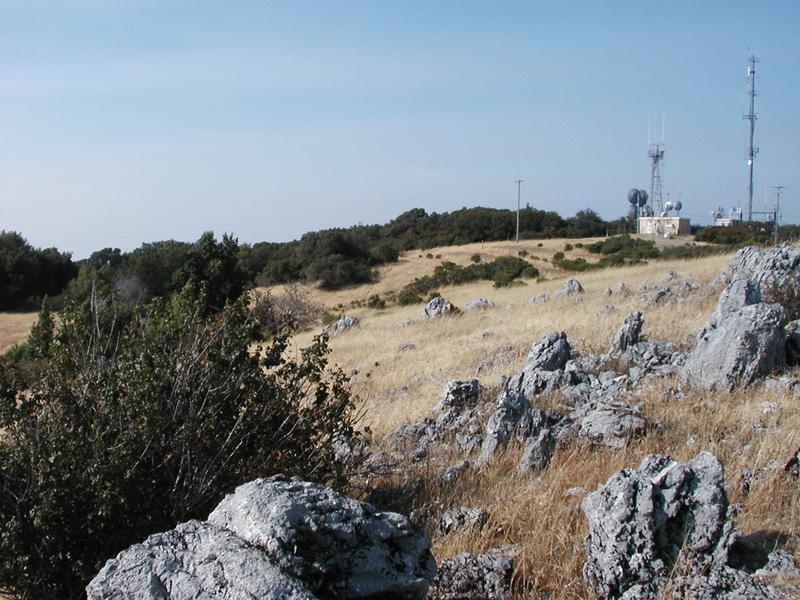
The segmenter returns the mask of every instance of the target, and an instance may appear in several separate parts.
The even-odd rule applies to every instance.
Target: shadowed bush
[[[90,303],[67,305],[55,321],[46,315],[27,347],[25,362],[0,364],[0,522],[0,588],[24,598],[79,598],[84,586],[108,558],[150,534],[191,518],[203,518],[236,484],[281,472],[329,483],[342,482],[343,474],[329,443],[336,433],[352,431],[354,412],[343,372],[328,368],[326,338],[318,338],[298,356],[286,352],[286,338],[278,337],[265,348],[252,346],[259,337],[259,323],[251,316],[244,299],[226,305],[220,313],[207,314],[207,305],[185,292],[138,309],[124,325],[117,317],[114,299],[93,294]]]

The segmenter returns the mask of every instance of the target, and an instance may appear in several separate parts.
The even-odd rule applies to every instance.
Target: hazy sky
[[[285,241],[317,228],[383,222],[414,206],[441,212],[474,205],[513,208],[516,202],[515,178],[523,178],[523,202],[567,215],[589,206],[608,219],[625,213],[627,188],[649,186],[647,122],[655,110],[666,113],[665,191],[684,202],[684,213],[703,223],[716,205],[738,205],[746,202],[746,126],[744,122],[747,47],[754,47],[761,60],[757,73],[757,143],[757,210],[773,197],[771,185],[786,185],[784,219],[800,223],[798,161],[800,146],[800,1],[522,2],[402,2],[122,1],[37,2],[0,0],[0,228],[21,231],[35,246],[56,246],[82,257],[106,245],[129,249],[155,239],[194,239],[204,230],[233,233],[242,241]]]

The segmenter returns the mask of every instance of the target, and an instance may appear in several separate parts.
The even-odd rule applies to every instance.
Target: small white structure
[[[729,227],[742,221],[742,208],[728,208],[727,210],[722,207],[718,207],[713,213],[712,215],[714,219],[714,226],[725,227]]]
[[[674,237],[682,235],[691,235],[691,230],[690,219],[677,216],[647,216],[639,218],[639,234],[666,237]]]

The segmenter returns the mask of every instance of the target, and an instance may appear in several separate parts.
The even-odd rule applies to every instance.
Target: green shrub
[[[564,250],[565,252],[573,250],[573,245],[569,243],[566,243],[564,247]]]
[[[432,259],[434,258],[432,253],[426,253],[425,257],[428,259]]]
[[[480,254],[476,253],[470,257],[471,262],[476,263],[476,264],[481,262],[482,259]]]
[[[367,302],[367,306],[374,309],[384,309],[386,305],[385,300],[381,299],[379,295],[375,294],[375,295],[370,296]]]
[[[0,364],[0,537],[0,588],[19,598],[84,598],[83,588],[105,561],[130,545],[191,518],[204,518],[223,496],[245,481],[282,472],[330,483],[343,482],[343,473],[330,444],[333,435],[352,431],[354,412],[344,373],[328,367],[326,338],[319,337],[298,357],[287,351],[287,338],[280,337],[264,348],[253,346],[260,334],[244,299],[229,304],[219,313],[207,316],[204,302],[184,292],[168,300],[160,300],[140,309],[126,325],[115,319],[115,303],[108,297],[95,297],[93,303],[69,304],[58,315],[57,331],[44,319],[31,347],[32,363],[6,362]]]
[[[422,298],[416,293],[412,289],[405,288],[400,291],[397,300],[401,306],[405,306],[422,302]]]
[[[518,251],[518,256],[523,258],[527,256],[528,255],[528,251],[524,249],[522,249]]]

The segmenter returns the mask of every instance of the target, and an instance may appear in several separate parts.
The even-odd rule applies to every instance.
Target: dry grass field
[[[487,281],[438,290],[462,309],[468,300],[484,296],[496,306],[432,321],[419,321],[422,305],[382,309],[346,308],[373,295],[395,292],[415,277],[428,274],[444,259],[466,265],[476,252],[486,261],[524,249],[532,256],[549,259],[564,248],[564,239],[541,242],[479,244],[406,253],[398,263],[383,268],[377,284],[332,292],[309,290],[310,298],[336,313],[353,314],[362,319],[359,326],[331,338],[332,362],[354,374],[352,387],[365,413],[362,423],[377,442],[399,425],[415,421],[432,410],[448,380],[477,377],[491,395],[501,377],[519,370],[532,343],[551,331],[565,331],[573,347],[583,353],[604,352],[614,331],[630,311],[641,310],[645,316],[644,336],[688,347],[713,310],[719,293],[705,287],[726,265],[732,255],[682,261],[652,261],[648,264],[569,275],[553,267],[549,262],[533,259],[546,281],[527,280],[523,286],[495,289]],[[479,533],[433,534],[433,549],[437,560],[465,552],[480,552],[504,544],[518,545],[514,589],[518,598],[588,599],[594,596],[582,584],[580,572],[584,558],[583,541],[588,529],[579,505],[584,493],[593,489],[619,469],[637,466],[646,453],[664,453],[684,462],[704,449],[717,455],[725,464],[728,495],[738,509],[737,523],[741,532],[787,548],[800,558],[800,484],[784,474],[781,467],[800,442],[800,412],[796,395],[761,385],[729,394],[686,390],[680,399],[673,393],[679,382],[667,379],[645,383],[634,400],[656,426],[620,450],[575,445],[558,451],[548,467],[536,477],[516,475],[515,467],[521,449],[511,447],[499,461],[470,471],[447,488],[438,483],[439,464],[417,466],[421,483],[410,507],[429,506],[438,514],[453,506],[476,506],[490,512],[490,523]],[[641,286],[664,281],[669,270],[702,286],[684,301],[654,306],[646,295],[637,293]],[[24,338],[36,315],[0,315],[0,348],[5,349]],[[570,275],[586,288],[581,302],[552,298]],[[397,472],[377,483],[388,488],[402,485],[407,473]],[[747,467],[757,474],[749,494],[742,489],[741,474]],[[299,333],[292,342],[297,349],[307,345],[315,331]],[[531,304],[528,299],[546,292],[552,300],[543,304]],[[607,316],[598,316],[605,304],[613,304],[617,310]],[[624,281],[630,292],[605,294]],[[567,256],[595,258],[577,247]],[[558,404],[558,396],[536,402]]]
[[[580,598],[594,597],[581,583],[580,571],[584,558],[583,541],[588,529],[579,505],[583,496],[621,468],[636,467],[647,453],[663,453],[684,461],[707,449],[724,461],[729,498],[738,508],[737,524],[742,532],[769,544],[785,545],[800,558],[800,485],[784,474],[781,468],[794,448],[800,447],[800,415],[796,395],[759,386],[729,394],[687,390],[680,400],[672,393],[678,382],[666,379],[644,385],[634,400],[658,426],[620,450],[577,445],[558,452],[548,467],[535,478],[517,475],[514,469],[521,449],[511,447],[504,459],[468,473],[448,488],[438,483],[439,465],[422,465],[420,489],[408,509],[425,505],[439,514],[451,506],[475,506],[487,510],[492,517],[483,531],[432,536],[437,560],[465,552],[481,552],[502,544],[519,545],[514,587],[518,597]],[[569,275],[547,268],[541,269],[549,281],[495,290],[489,281],[438,290],[460,308],[470,299],[483,296],[494,302],[496,307],[432,321],[419,321],[422,305],[375,310],[364,308],[343,312],[361,317],[360,325],[331,339],[332,360],[347,371],[357,371],[352,384],[365,409],[364,423],[378,440],[399,425],[414,421],[432,410],[448,380],[477,377],[491,393],[500,378],[519,369],[531,344],[553,330],[564,330],[579,352],[602,352],[624,317],[635,309],[645,313],[644,336],[688,346],[714,309],[718,293],[704,287],[682,302],[656,306],[637,292],[642,285],[663,281],[669,270],[705,286],[725,267],[732,255],[685,261],[651,262],[647,265],[576,274],[586,291],[582,302],[552,299],[545,304],[530,304],[528,299],[540,293],[555,294]],[[312,292],[314,299],[332,306],[398,287],[421,272],[425,262],[440,263],[415,255],[385,269],[381,283],[375,286],[331,293]],[[430,251],[464,264],[476,250],[488,258],[516,248],[511,244],[486,244],[484,248],[466,247]],[[758,474],[749,495],[742,490],[741,474],[746,467]],[[528,252],[546,257],[563,248],[563,240]],[[395,473],[381,483],[389,488],[402,485],[407,473]],[[605,295],[605,289],[615,287],[623,281],[633,293]],[[297,347],[308,344],[312,331],[296,336]],[[607,302],[618,309],[609,316],[597,316]],[[413,349],[400,351],[400,344],[413,344]],[[537,402],[559,403],[557,397]]]
[[[30,313],[0,313],[0,353],[4,353],[14,345],[26,339],[31,327],[36,320],[37,314],[35,311]]]

